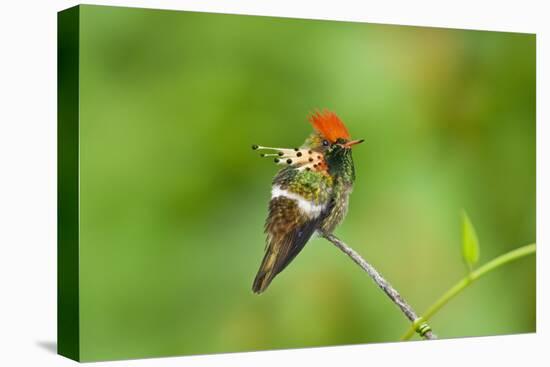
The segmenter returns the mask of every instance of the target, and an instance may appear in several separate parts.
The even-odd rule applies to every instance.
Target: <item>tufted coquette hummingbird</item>
[[[252,145],[253,150],[268,150],[272,153],[262,153],[261,157],[273,157],[275,163],[284,166],[275,176],[272,182],[271,198],[264,230],[267,235],[265,254],[253,283],[252,290],[256,293],[264,292],[275,276],[283,270],[297,255],[315,232],[331,233],[344,218],[347,211],[349,198],[355,178],[355,171],[352,156],[352,147],[364,140],[351,140],[347,128],[337,115],[330,111],[314,112],[308,118],[314,130],[301,147],[292,149]]]

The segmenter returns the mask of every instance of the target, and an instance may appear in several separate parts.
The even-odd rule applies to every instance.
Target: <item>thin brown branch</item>
[[[415,326],[415,328],[419,335],[425,339],[437,339],[436,335],[432,333],[431,329],[427,323],[423,322],[417,315],[412,308],[391,285],[389,282],[384,279],[376,269],[365,260],[354,250],[348,246],[335,235],[326,233],[322,233],[322,236],[346,254],[367,273],[373,280],[399,308],[404,314]]]

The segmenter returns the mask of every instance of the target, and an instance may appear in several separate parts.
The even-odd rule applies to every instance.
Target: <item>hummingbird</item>
[[[260,156],[273,158],[275,163],[285,166],[278,171],[273,180],[267,218],[265,222],[266,244],[264,257],[253,283],[252,289],[254,293],[262,293],[270,284],[276,275],[286,268],[304,247],[314,233],[332,233],[336,226],[342,222],[347,212],[349,198],[355,179],[355,170],[352,157],[352,147],[365,140],[351,140],[348,130],[342,121],[334,112],[325,110],[314,112],[307,117],[313,128],[313,132],[308,136],[303,145],[297,148],[278,148],[254,145],[251,149],[268,151]]]

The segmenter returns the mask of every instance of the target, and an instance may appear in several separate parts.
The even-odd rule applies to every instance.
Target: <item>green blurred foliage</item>
[[[331,108],[346,122],[353,137],[367,140],[354,150],[357,179],[347,219],[335,232],[376,266],[420,313],[465,273],[461,252],[460,210],[465,207],[475,225],[482,248],[480,264],[513,248],[535,241],[535,35],[520,34],[122,8],[83,6],[81,12],[80,193],[81,215],[81,354],[84,360],[111,359],[396,341],[409,325],[401,313],[357,266],[325,240],[314,239],[261,297],[249,290],[264,251],[263,225],[270,195],[270,181],[278,168],[250,150],[251,143],[291,147],[301,144],[311,129],[305,118],[315,108]],[[528,258],[499,269],[461,294],[430,322],[439,337],[450,337],[535,332],[535,260]]]
[[[476,231],[467,213],[463,209],[462,214],[462,255],[467,267],[469,271],[472,271],[474,266],[479,260],[480,253],[479,244]]]

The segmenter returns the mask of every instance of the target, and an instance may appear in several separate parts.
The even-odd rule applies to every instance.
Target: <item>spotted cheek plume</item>
[[[278,148],[253,145],[252,150],[268,150],[275,151],[272,153],[261,153],[260,156],[263,157],[273,158],[275,163],[281,165],[290,165],[299,170],[327,171],[328,167],[324,159],[323,154],[306,148]]]

